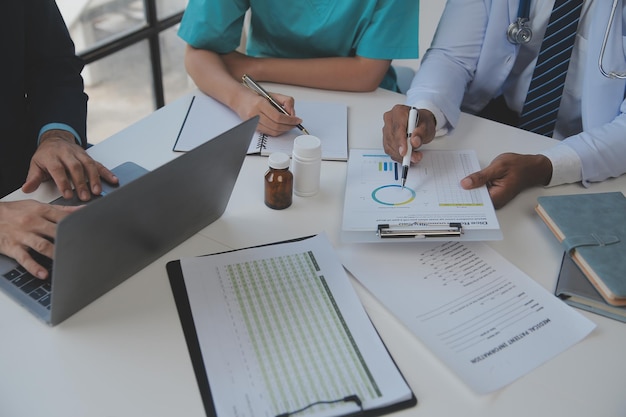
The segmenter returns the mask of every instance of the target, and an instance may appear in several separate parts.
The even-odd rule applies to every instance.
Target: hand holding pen
[[[413,151],[412,146],[410,139],[414,129],[417,125],[419,121],[419,115],[418,111],[415,107],[411,107],[409,113],[407,125],[407,131],[406,135],[407,149],[405,154],[402,160],[402,175],[401,179],[402,183],[402,188],[404,188],[407,179],[408,171],[411,161],[411,156]]]
[[[384,113],[383,118],[384,122],[383,131],[383,146],[385,153],[389,155],[394,161],[401,162],[406,154],[410,154],[410,162],[414,164],[421,160],[422,154],[418,149],[422,146],[431,142],[435,137],[437,122],[432,112],[423,108],[418,109],[418,121],[413,130],[413,134],[411,138],[412,152],[406,152],[407,140],[408,117],[410,112],[410,107],[402,104],[397,104],[390,110]]]
[[[242,81],[244,85],[262,97],[270,103],[272,107],[284,114],[284,115],[291,116],[287,110],[273,97],[262,87],[248,75],[244,74],[242,77]],[[297,124],[296,127],[301,130],[305,134],[310,134],[301,124]]]

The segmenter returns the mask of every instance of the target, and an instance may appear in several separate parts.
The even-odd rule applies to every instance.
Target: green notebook
[[[559,240],[566,251],[607,303],[618,306],[626,306],[626,199],[621,192],[606,192],[608,193],[582,194],[539,197],[536,211]]]

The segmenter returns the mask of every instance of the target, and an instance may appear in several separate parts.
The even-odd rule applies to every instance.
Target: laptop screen
[[[220,217],[226,208],[258,121],[256,116],[146,174],[94,201],[63,219],[58,225],[53,266],[53,280],[49,319],[43,319],[52,325],[58,324],[131,276]]]

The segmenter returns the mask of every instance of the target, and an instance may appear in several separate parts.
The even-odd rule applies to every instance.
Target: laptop
[[[115,169],[122,186],[105,190],[104,196],[96,199],[59,222],[55,242],[54,260],[51,264],[51,278],[45,281],[43,289],[34,289],[42,280],[16,277],[13,271],[17,264],[14,260],[0,255],[0,289],[50,326],[57,325],[220,217],[225,211],[258,121],[258,116],[246,121],[156,169],[148,172],[131,163],[123,164]]]

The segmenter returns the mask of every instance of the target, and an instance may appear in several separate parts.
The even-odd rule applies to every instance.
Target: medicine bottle
[[[265,204],[272,209],[284,209],[288,207],[292,204],[293,181],[293,173],[289,171],[290,159],[287,154],[279,152],[274,152],[268,158],[269,168],[265,175]]]
[[[294,194],[305,197],[315,195],[319,190],[320,185],[321,163],[321,142],[319,138],[311,135],[302,135],[295,138],[293,147],[292,160],[292,167],[294,178]]]

